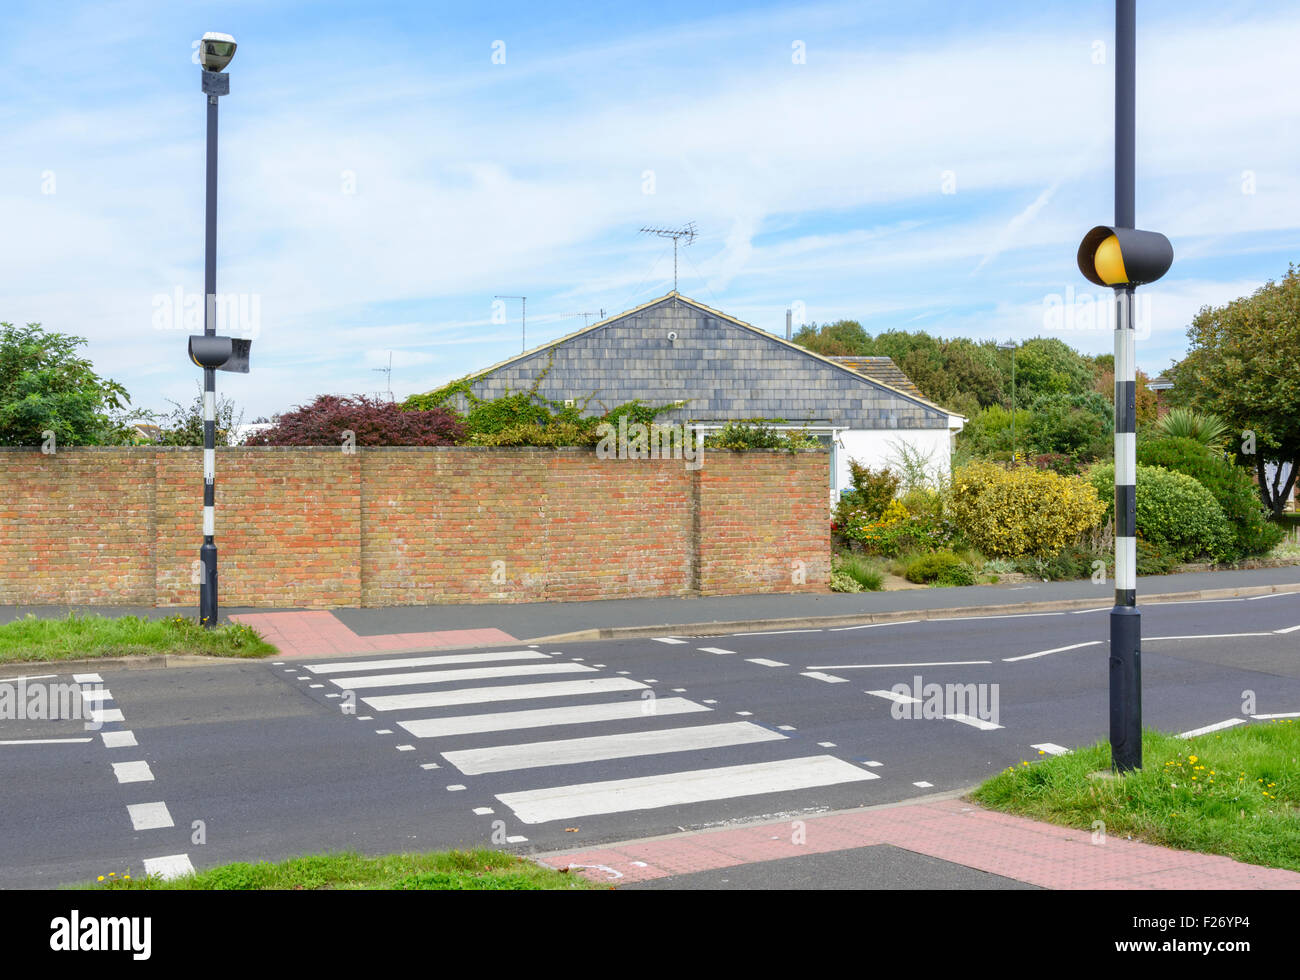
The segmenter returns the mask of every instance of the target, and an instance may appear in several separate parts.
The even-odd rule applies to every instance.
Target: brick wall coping
[[[553,447],[463,446],[409,446],[355,447],[355,452],[375,451],[392,452],[500,452],[526,454],[537,454],[567,452],[595,452],[594,446]],[[57,452],[135,453],[140,452],[199,452],[202,446],[66,446],[59,448]],[[337,445],[319,446],[217,446],[220,451],[280,452],[287,451],[302,452],[339,453],[342,449]],[[775,448],[736,450],[706,448],[705,453],[739,452],[761,454],[829,454],[829,449],[819,447],[790,450]],[[0,453],[41,453],[41,446],[0,446]]]

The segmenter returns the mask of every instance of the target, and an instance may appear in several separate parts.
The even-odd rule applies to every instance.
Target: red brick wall
[[[457,448],[429,449],[242,448],[217,450],[217,532],[222,606],[381,606],[429,603],[558,600],[824,589],[829,577],[827,458],[824,452],[709,452],[697,471],[678,460],[599,460],[591,450]],[[193,605],[197,598],[196,560],[201,539],[201,450],[141,448],[137,449],[68,449],[46,457],[37,450],[0,450],[0,603]]]

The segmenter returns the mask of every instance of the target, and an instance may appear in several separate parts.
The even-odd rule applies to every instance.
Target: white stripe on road
[[[912,696],[889,690],[872,690],[863,692],[865,693],[902,704],[920,704],[921,700]]]
[[[735,651],[721,648],[711,647],[701,647],[697,648],[702,652],[706,652],[718,655],[730,655],[735,653]]]
[[[472,654],[457,654],[380,660],[356,661],[307,665],[304,669],[319,675],[363,670],[372,671],[406,667],[410,668],[448,664],[482,663],[532,659],[548,659],[549,655],[535,650],[519,650]]]
[[[1259,714],[1250,716],[1254,719],[1259,720],[1287,719],[1292,718],[1300,718],[1300,712],[1295,712],[1291,713],[1271,714]]]
[[[1067,748],[1054,743],[1047,742],[1047,743],[1032,744],[1031,747],[1049,755],[1056,756],[1070,754],[1071,750]]]
[[[392,687],[459,681],[480,680],[519,676],[532,676],[552,674],[593,672],[593,668],[582,664],[566,663],[547,663],[543,664],[523,664],[510,666],[484,667],[393,674],[369,675],[357,677],[332,679],[331,683],[345,690]]]
[[[119,731],[117,732],[111,732],[101,733],[101,737],[106,748],[111,748],[135,746],[138,744],[132,731]]]
[[[1034,614],[1006,614],[987,616],[943,617],[938,617],[931,621],[938,622],[950,622],[976,620],[993,620],[1013,618],[1028,618],[1047,617],[1065,615],[1065,612],[1047,612]]]
[[[95,690],[83,690],[79,693],[83,701],[89,703],[96,703],[111,700],[115,700],[111,692],[107,689],[99,689]]]
[[[512,809],[520,821],[531,824],[601,814],[617,813],[811,788],[880,778],[876,775],[832,756],[823,755],[796,759],[556,787],[496,795],[499,801]]]
[[[801,672],[801,676],[807,677],[829,683],[842,683],[847,682],[847,679],[817,671]]]
[[[711,725],[499,746],[441,753],[446,760],[467,775],[561,765],[707,749],[785,739],[784,735],[748,722],[736,722]]]
[[[1300,596],[1300,592],[1288,591],[1290,592],[1278,592],[1245,598],[1245,601],[1252,601],[1260,599],[1274,598],[1280,596]],[[1237,600],[1229,600],[1233,602]]]
[[[127,809],[134,829],[138,831],[174,827],[174,823],[165,802],[157,802],[129,805]]]
[[[781,662],[764,658],[747,658],[747,662],[753,663],[759,665],[769,667],[783,667],[788,666],[788,664]]]
[[[1112,606],[1108,606],[1106,607],[1099,607],[1088,609],[1072,611],[1071,614],[1075,615],[1105,611],[1115,608]]]
[[[653,639],[657,642],[673,645],[684,644],[688,641],[671,637],[654,637]]]
[[[66,738],[32,739],[8,740],[0,741],[0,745],[8,746],[13,745],[42,744],[54,744],[85,743],[93,740],[89,737],[82,738]]]
[[[1191,635],[1167,636],[1145,636],[1140,639],[1144,641],[1169,640],[1191,640],[1269,636],[1274,634],[1263,632],[1249,632],[1247,633]]]
[[[429,708],[501,701],[520,700],[647,689],[645,684],[625,678],[597,678],[579,681],[489,687],[362,698],[363,702],[375,710],[384,711],[411,708]]]
[[[155,876],[167,880],[194,873],[194,868],[188,854],[177,854],[154,858],[146,858],[143,863],[147,876]]]
[[[146,761],[129,761],[131,762],[112,763],[114,774],[119,783],[125,783],[149,781],[153,781],[154,777]]]
[[[1288,634],[1293,632],[1300,631],[1300,625],[1274,631],[1277,634]]]
[[[1101,645],[1103,641],[1090,641],[1088,642],[1080,643],[1009,658],[1003,658],[1003,662],[1014,662],[1037,658],[1048,655],[1097,645]]]
[[[114,708],[115,709],[90,709],[88,712],[90,720],[96,724],[101,724],[109,722],[120,722],[124,721],[124,716],[122,710]]]
[[[961,665],[989,665],[993,661],[983,660],[973,661],[956,661],[882,664],[849,664],[819,665],[810,669],[818,670],[833,669],[905,668],[912,667],[946,666]]]
[[[569,725],[645,717],[649,718],[696,712],[706,712],[712,710],[681,697],[624,701],[620,702],[462,716],[399,722],[399,726],[415,737],[422,738]]]
[[[46,674],[44,675],[24,675],[0,678],[0,684],[8,685],[35,680],[53,678],[57,677],[57,674]]]
[[[82,674],[73,674],[73,683],[102,683],[102,678],[100,674],[96,673],[86,673]],[[56,676],[54,675],[41,675],[44,676]]]
[[[1246,724],[1247,720],[1243,718],[1234,718],[1200,728],[1181,733],[1176,737],[1183,738],[1190,738],[1216,731],[1227,729],[1242,724]]]
[[[998,724],[971,716],[966,714],[956,713],[951,714],[944,714],[944,718],[974,727],[980,730],[985,731],[1000,729],[1004,727]]]
[[[921,620],[908,620],[903,621],[876,623],[835,628],[831,628],[827,631],[846,631],[880,627],[883,626],[894,626],[918,623]]]

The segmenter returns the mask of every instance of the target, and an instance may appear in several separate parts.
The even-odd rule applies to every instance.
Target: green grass
[[[839,556],[836,570],[841,572],[853,579],[867,591],[879,591],[884,585],[884,573],[867,557],[851,553],[846,553]]]
[[[510,890],[596,889],[603,887],[578,875],[547,868],[507,853],[485,849],[393,855],[371,858],[352,853],[296,857],[279,863],[232,863],[167,881],[154,877],[133,877],[127,872],[106,874],[87,887],[98,889],[133,890]]]
[[[1148,730],[1143,735],[1143,770],[1112,779],[1089,778],[1089,774],[1110,768],[1109,743],[1101,743],[1031,764],[1026,761],[991,778],[972,794],[972,799],[986,807],[1085,830],[1101,819],[1108,837],[1126,836],[1169,847],[1228,856],[1243,862],[1300,871],[1300,724],[1291,719],[1254,723],[1188,740]]]
[[[32,615],[0,626],[0,662],[45,661],[158,654],[191,654],[228,657],[263,657],[277,652],[275,647],[264,641],[256,630],[242,624],[229,624],[205,631],[196,621],[180,616],[158,619],[127,616],[112,618],[96,615],[79,615],[74,613],[60,619],[38,618]]]

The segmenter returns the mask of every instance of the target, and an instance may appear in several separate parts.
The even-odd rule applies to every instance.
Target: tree
[[[274,427],[248,437],[247,445],[291,446],[344,445],[347,432],[351,432],[356,446],[448,446],[458,443],[465,436],[465,426],[453,411],[444,407],[435,407],[425,410],[407,410],[397,403],[361,395],[350,398],[322,394],[312,403],[276,417]]]
[[[172,446],[204,446],[203,390],[200,385],[196,397],[187,406],[168,399],[174,408],[168,415],[154,418],[162,430],[158,444]],[[235,433],[242,421],[242,412],[235,418],[236,407],[233,400],[226,397],[218,397],[214,404],[215,424],[215,444],[220,445],[233,445]]]
[[[97,376],[89,359],[78,356],[78,349],[87,343],[83,338],[43,330],[38,322],[19,327],[0,322],[0,445],[41,445],[46,431],[53,431],[58,445],[102,445],[125,441],[127,431],[121,416],[130,399],[126,389],[117,382]]]
[[[1025,342],[1015,352],[1017,400],[1027,404],[1037,396],[1050,393],[1083,394],[1092,388],[1093,372],[1087,361],[1060,339],[1038,337]]]
[[[864,356],[870,352],[871,338],[857,321],[841,320],[820,327],[815,323],[807,324],[794,334],[792,341],[808,350],[823,356]]]
[[[1183,405],[1218,415],[1240,434],[1241,464],[1254,467],[1261,501],[1276,517],[1281,515],[1300,470],[1300,341],[1300,269],[1291,264],[1281,282],[1270,281],[1254,293],[1217,308],[1203,307],[1189,327],[1190,351],[1175,370],[1174,398]],[[1283,466],[1279,466],[1270,481],[1265,465],[1269,460],[1289,464],[1289,476],[1282,480]]]

